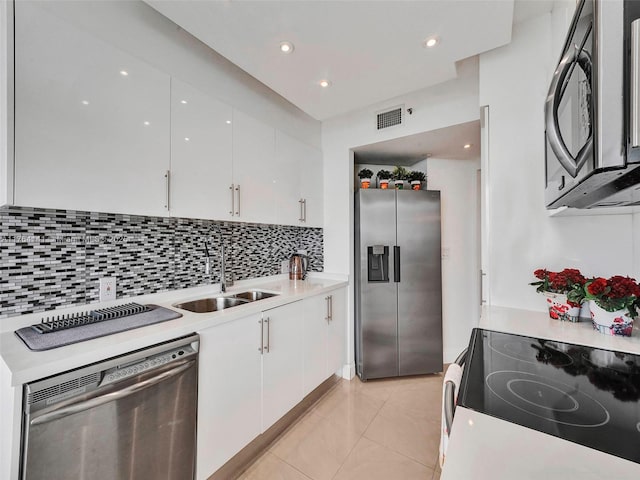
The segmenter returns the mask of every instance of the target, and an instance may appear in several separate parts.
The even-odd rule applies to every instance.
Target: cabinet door
[[[275,165],[275,129],[239,111],[234,109],[233,126],[233,182],[238,190],[235,195],[234,212],[234,219],[245,222],[276,223],[276,206],[273,191],[280,186],[274,183],[277,179]]]
[[[275,184],[277,187],[274,191],[274,196],[277,207],[277,223],[287,225],[297,225],[302,224],[301,220],[302,216],[300,173],[302,166],[302,161],[305,155],[306,147],[303,143],[279,131],[276,131],[276,159]]]
[[[329,293],[331,297],[331,318],[328,329],[328,375],[335,373],[342,374],[342,368],[345,363],[345,344],[347,309],[347,301],[346,288],[341,288]]]
[[[323,172],[322,151],[308,145],[304,145],[304,151],[301,156],[300,165],[300,196],[305,199],[304,212],[305,221],[299,224],[311,227],[323,227],[324,222],[323,209]]]
[[[173,78],[171,82],[171,178],[170,189],[171,193],[170,212],[171,216],[207,219],[230,219],[231,213],[232,153],[232,108],[183,82]]]
[[[263,389],[262,396],[263,418],[262,431],[265,431],[300,401],[303,397],[303,331],[305,302],[295,302],[274,309],[263,312],[264,331],[263,376]]]
[[[15,2],[15,205],[161,216],[166,215],[166,172],[169,168],[170,143],[170,77],[137,58],[116,48],[66,19],[65,6],[58,2]]]
[[[305,308],[304,331],[304,394],[306,395],[328,378],[327,361],[327,341],[329,320],[328,315],[328,295],[321,295],[304,300]]]
[[[199,381],[198,392],[197,469],[197,479],[206,479],[252,440],[260,434],[261,422],[261,354],[259,350],[261,344],[260,331],[261,314],[251,316],[200,331]]]

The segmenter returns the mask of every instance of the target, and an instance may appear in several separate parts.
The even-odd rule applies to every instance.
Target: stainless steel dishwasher
[[[194,334],[25,385],[21,478],[27,480],[160,480],[193,480],[195,471],[197,388],[197,364],[199,337]]]

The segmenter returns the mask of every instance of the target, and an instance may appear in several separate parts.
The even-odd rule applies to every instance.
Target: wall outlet
[[[280,273],[283,274],[289,273],[289,262],[288,260],[284,260],[282,261],[281,262]]]
[[[116,277],[105,277],[99,279],[99,300],[102,302],[116,299]]]

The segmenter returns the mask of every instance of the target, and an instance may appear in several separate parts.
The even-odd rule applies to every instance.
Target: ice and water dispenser
[[[367,246],[367,270],[368,282],[389,282],[389,247],[381,245]]]

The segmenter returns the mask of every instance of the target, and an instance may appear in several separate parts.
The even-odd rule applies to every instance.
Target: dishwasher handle
[[[148,379],[113,392],[102,395],[52,411],[36,417],[30,421],[30,426],[35,426],[55,420],[93,408],[109,402],[117,400],[152,386],[177,375],[191,368],[196,362],[194,359],[179,366]]]

